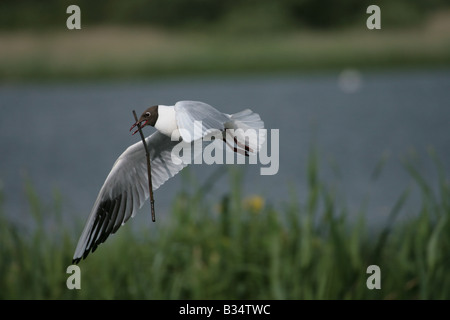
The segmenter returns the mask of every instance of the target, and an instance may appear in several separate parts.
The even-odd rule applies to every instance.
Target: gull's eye
[[[145,114],[148,118],[150,116],[150,112],[146,112]]]

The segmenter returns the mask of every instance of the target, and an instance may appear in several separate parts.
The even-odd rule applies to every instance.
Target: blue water
[[[4,208],[9,216],[26,221],[29,211],[24,192],[24,180],[31,179],[44,203],[50,204],[56,188],[63,197],[63,213],[77,221],[85,220],[106,177],[115,160],[127,146],[139,140],[138,136],[131,136],[128,131],[133,121],[132,110],[140,114],[146,107],[157,104],[172,104],[179,100],[198,100],[206,102],[226,113],[233,113],[249,107],[261,115],[268,129],[275,128],[280,131],[280,165],[278,173],[272,176],[259,176],[259,166],[251,165],[243,166],[244,194],[263,194],[268,202],[281,207],[294,194],[301,202],[306,198],[307,158],[311,143],[315,141],[320,157],[321,178],[334,190],[350,211],[356,213],[362,207],[367,207],[369,218],[375,222],[383,222],[399,196],[412,182],[401,161],[411,158],[423,175],[433,183],[438,179],[426,150],[434,148],[448,173],[450,168],[450,70],[405,72],[361,73],[356,86],[350,90],[343,89],[338,72],[316,75],[241,77],[209,77],[168,79],[143,82],[116,82],[69,84],[5,84],[0,86],[0,178],[5,199]],[[155,192],[157,216],[167,215],[175,192],[181,188],[181,178],[178,174]],[[229,188],[229,180],[224,176],[209,190],[209,197],[220,199]],[[195,165],[190,167],[201,183],[214,172],[217,166]],[[410,204],[405,209],[404,216],[411,214],[420,203],[413,191]],[[372,180],[375,167],[384,156],[387,160],[378,178]],[[142,210],[148,216],[147,204]],[[150,134],[155,129],[149,128],[145,133]]]

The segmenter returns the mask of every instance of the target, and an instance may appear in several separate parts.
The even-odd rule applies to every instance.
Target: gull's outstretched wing
[[[217,110],[211,106],[205,103],[196,101],[180,101],[175,104],[176,120],[181,136],[185,142],[191,142],[201,138],[208,134],[225,130],[225,123],[229,121],[230,117]]]
[[[77,263],[91,252],[95,251],[98,245],[104,242],[110,234],[115,233],[129,218],[134,216],[138,208],[142,206],[149,196],[146,154],[141,140],[126,149],[116,161],[98,195],[80,238],[73,257],[73,263]],[[151,158],[151,170],[153,191],[175,175],[187,165],[178,157],[179,161],[173,162],[171,152],[174,146],[181,142],[173,141],[165,135],[157,131],[146,139]]]

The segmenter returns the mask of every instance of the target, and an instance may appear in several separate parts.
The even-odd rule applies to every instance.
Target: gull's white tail
[[[224,124],[226,131],[224,134],[224,141],[236,152],[248,155],[248,152],[255,153],[259,151],[266,138],[266,133],[264,129],[264,123],[261,119],[260,116],[249,109],[247,109],[240,112],[230,115],[230,121]],[[232,148],[232,144],[236,144],[236,147]]]

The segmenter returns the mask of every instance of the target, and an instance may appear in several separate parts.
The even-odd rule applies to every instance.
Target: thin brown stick
[[[144,145],[146,155],[147,163],[148,175],[149,187],[150,199],[151,209],[152,221],[155,222],[155,216],[154,203],[153,192],[151,174],[151,170],[150,153],[149,153],[147,144],[146,144],[144,136],[141,129],[140,123],[138,123],[138,119],[135,110],[133,110],[133,113],[142,141]]]

